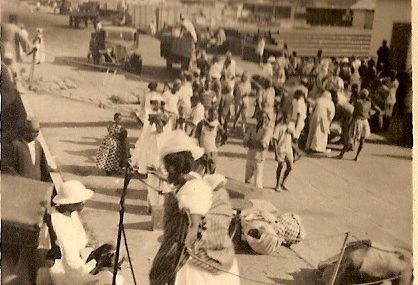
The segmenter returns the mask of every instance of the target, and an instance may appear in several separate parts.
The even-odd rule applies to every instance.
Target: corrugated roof
[[[376,0],[359,0],[358,2],[351,6],[351,10],[375,10]]]

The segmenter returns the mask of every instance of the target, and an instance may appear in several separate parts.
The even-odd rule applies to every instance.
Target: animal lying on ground
[[[379,245],[369,240],[362,240],[349,243],[346,248],[343,257],[337,276],[335,285],[346,285],[357,284],[386,280],[376,284],[391,285],[411,285],[413,281],[412,253],[405,249]],[[324,284],[328,284],[332,277],[334,267],[337,262],[338,255],[319,264],[318,269]]]

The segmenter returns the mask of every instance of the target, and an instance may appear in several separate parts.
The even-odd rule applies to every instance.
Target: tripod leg
[[[127,252],[128,259],[131,271],[133,279],[135,285],[137,285],[135,274],[132,263],[128,246],[128,244],[125,230],[123,224],[122,226],[122,232],[124,240],[125,247]]]

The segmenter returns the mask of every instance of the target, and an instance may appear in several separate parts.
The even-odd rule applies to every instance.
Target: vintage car
[[[91,36],[89,47],[88,61],[98,65],[106,66],[110,68],[121,68],[127,71],[138,74],[142,72],[142,58],[138,48],[138,33],[135,28],[115,26],[105,26],[99,31],[93,32]]]

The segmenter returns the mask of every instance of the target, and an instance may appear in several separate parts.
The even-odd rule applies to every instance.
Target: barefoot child
[[[218,120],[217,121],[218,113],[215,107],[209,109],[208,113],[208,117],[197,125],[195,136],[198,142],[199,146],[203,148],[205,152],[206,170],[207,174],[211,174],[215,173],[216,168],[218,147],[223,143],[218,138],[223,136],[223,130]]]
[[[285,112],[282,117],[277,121],[274,129],[273,138],[273,142],[275,153],[275,159],[278,163],[276,174],[276,185],[275,189],[278,193],[282,190],[288,190],[286,186],[285,187],[285,182],[293,168],[293,162],[292,135],[294,132],[290,126],[289,122],[290,123],[288,115]],[[286,165],[286,170],[285,170],[282,182],[280,184],[281,173],[283,169],[285,163]]]

